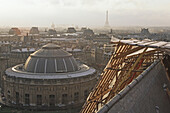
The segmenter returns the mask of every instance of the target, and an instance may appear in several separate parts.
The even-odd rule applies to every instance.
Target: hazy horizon
[[[116,26],[114,27],[121,26],[170,26],[170,1],[168,0],[130,0],[74,0],[0,0],[0,13],[1,17],[0,22],[0,27],[5,26],[16,26],[21,27],[28,26],[26,27],[35,26],[46,27],[50,27],[53,22],[56,26],[59,25],[76,26],[74,25],[83,26],[104,26],[105,21],[106,11],[107,9],[109,12],[109,20],[110,26]]]

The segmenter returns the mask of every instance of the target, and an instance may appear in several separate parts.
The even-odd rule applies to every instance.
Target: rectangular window
[[[50,106],[55,106],[55,95],[49,95],[49,102]]]
[[[25,104],[28,105],[30,104],[29,94],[25,94]]]
[[[10,94],[11,95],[9,90],[8,89],[7,94],[8,102],[11,103],[11,102],[10,96],[11,98]]]
[[[37,105],[40,105],[41,107],[42,103],[42,95],[37,95]]]
[[[19,92],[16,92],[16,104],[19,104]]]
[[[67,94],[62,94],[62,104],[66,104],[67,102]]]
[[[76,103],[79,99],[79,92],[75,92],[74,95],[74,100]]]

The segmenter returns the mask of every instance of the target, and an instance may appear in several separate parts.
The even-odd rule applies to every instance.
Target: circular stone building
[[[6,70],[5,76],[3,78],[3,85],[4,95],[6,99],[6,104],[10,106],[25,107],[31,109],[55,109],[62,108],[75,107],[79,106],[83,104],[94,85],[95,85],[97,78],[96,70],[86,65],[77,63],[73,56],[69,53],[63,50],[58,46],[54,44],[47,44],[40,49],[29,56],[25,64],[21,64],[13,67]]]

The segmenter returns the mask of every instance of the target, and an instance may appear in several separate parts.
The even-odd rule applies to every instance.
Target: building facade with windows
[[[71,54],[65,51],[58,46],[54,44],[47,44],[37,51],[31,54],[28,58],[25,64],[20,64],[6,70],[5,74],[3,78],[4,88],[4,95],[6,99],[6,104],[10,106],[25,107],[31,109],[55,109],[72,107],[73,108],[82,105],[95,84],[97,80],[97,73],[95,69],[83,64],[79,64],[74,58]]]
[[[14,66],[18,64],[25,63],[25,62],[31,53],[35,52],[35,48],[22,48],[18,49],[15,49],[11,50],[9,60],[10,64],[8,65],[13,66]]]

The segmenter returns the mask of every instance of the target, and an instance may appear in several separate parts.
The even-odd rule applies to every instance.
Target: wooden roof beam
[[[130,54],[140,50],[144,48],[145,47],[138,47],[134,48],[128,51],[123,53],[123,52],[118,54],[121,54],[119,55],[118,55],[112,58],[114,58],[115,59],[123,57],[125,57]]]
[[[119,69],[108,68],[106,68],[110,70],[123,71],[130,71],[127,69]],[[143,70],[132,70],[132,72],[141,72],[145,70]]]

